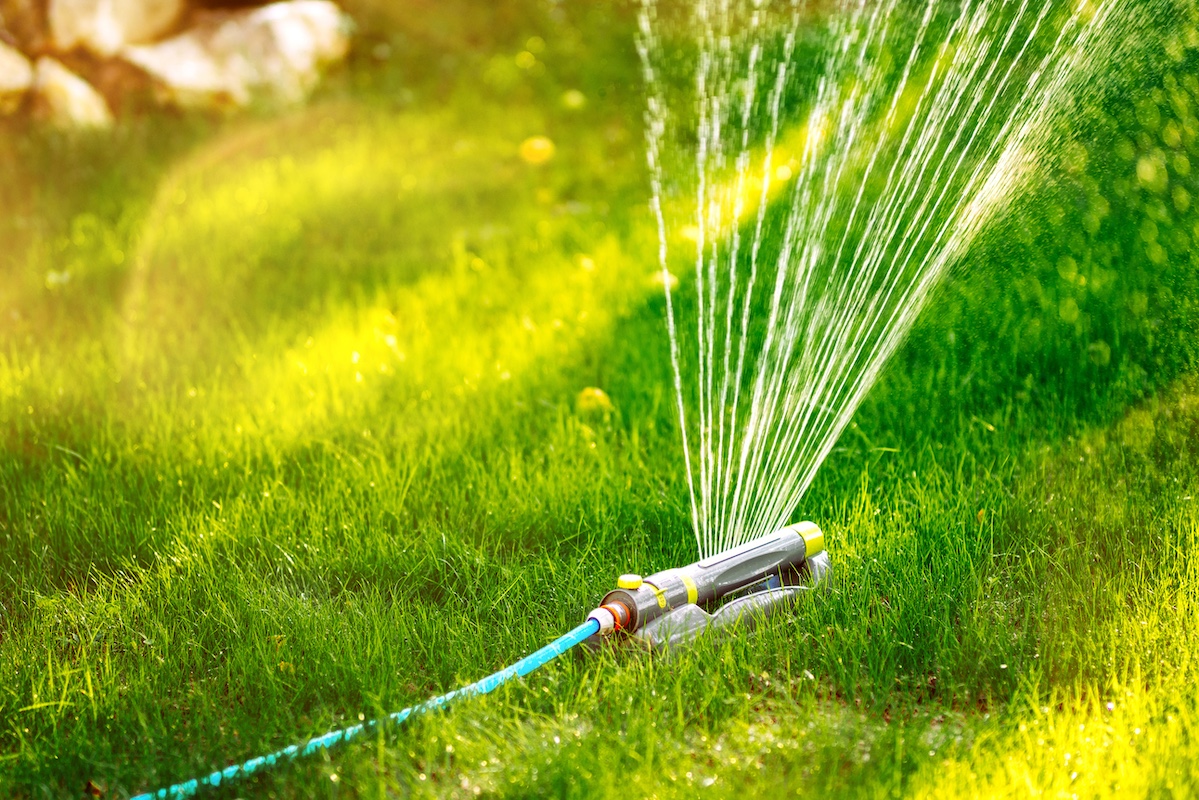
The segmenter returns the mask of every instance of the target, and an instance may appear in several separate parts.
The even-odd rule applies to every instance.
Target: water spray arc
[[[945,273],[1046,158],[1072,103],[1085,93],[1096,62],[1114,58],[1133,5],[1125,0],[983,0],[904,2],[897,0],[772,4],[756,0],[697,0],[686,30],[693,36],[693,61],[666,57],[656,0],[642,0],[638,46],[649,94],[646,114],[647,152],[677,403],[695,534],[702,555],[713,555],[776,529],[790,518],[820,466]]]
[[[828,555],[823,552],[823,534],[815,524],[806,522],[783,529],[716,558],[705,559],[682,568],[665,570],[646,577],[624,575],[583,623],[527,657],[479,681],[378,719],[337,730],[187,781],[135,796],[132,800],[178,800],[266,770],[362,737],[384,725],[402,723],[411,717],[443,708],[455,701],[490,693],[513,679],[527,675],[585,641],[634,639],[657,649],[683,644],[711,628],[726,630],[745,628],[788,604],[823,578],[829,571]]]

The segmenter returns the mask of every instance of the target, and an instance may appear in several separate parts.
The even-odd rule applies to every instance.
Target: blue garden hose
[[[592,611],[585,622],[557,640],[508,667],[474,683],[379,719],[338,730],[191,780],[137,796],[131,800],[176,800],[193,796],[203,787],[212,787],[352,739],[387,722],[401,723],[413,715],[442,707],[453,700],[491,692],[514,677],[526,675],[597,633],[607,635],[619,631],[636,636],[651,645],[690,638],[707,628],[737,623],[750,613],[763,614],[800,591],[780,586],[784,577],[795,578],[802,566],[812,582],[829,571],[823,532],[812,522],[800,522],[687,566],[659,572],[645,577],[629,574],[620,576],[617,589],[606,594],[601,606]],[[755,585],[771,589],[739,599],[713,617],[699,609]],[[775,583],[762,584],[774,577]]]
[[[352,726],[313,738],[302,744],[293,744],[281,750],[233,765],[205,776],[136,796],[131,800],[174,800],[193,796],[203,787],[216,787],[227,781],[250,775],[284,761],[289,761],[355,738],[383,722],[402,723],[412,715],[440,708],[453,700],[489,693],[514,677],[527,675],[598,632],[601,624],[596,620],[590,619],[553,642],[506,668],[469,685],[391,714],[382,719]]]

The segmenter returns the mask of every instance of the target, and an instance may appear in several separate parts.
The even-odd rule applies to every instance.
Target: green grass
[[[576,624],[622,571],[649,571],[693,559],[660,298],[650,278],[656,248],[641,169],[638,81],[628,15],[601,9],[558,18],[519,6],[443,38],[364,5],[362,47],[307,110],[213,119],[155,117],[129,122],[107,139],[65,137],[7,122],[0,158],[0,472],[0,796],[78,796],[89,781],[114,798],[184,779],[456,687],[509,663]],[[1003,216],[940,293],[824,468],[799,513],[825,527],[837,570],[827,589],[749,637],[706,641],[665,659],[622,649],[568,658],[500,692],[212,796],[673,796],[750,794],[1187,796],[1199,789],[1199,519],[1198,196],[1199,36],[1192,16],[1079,125],[1080,137],[1022,202]],[[555,140],[555,158],[536,168],[518,158],[519,142],[538,133]],[[588,385],[605,388],[616,408],[608,414],[577,410],[574,397]],[[531,35],[544,38],[543,70],[520,71],[511,59]],[[581,111],[559,103],[571,87],[589,98]],[[384,39],[396,45],[388,65],[369,54]]]

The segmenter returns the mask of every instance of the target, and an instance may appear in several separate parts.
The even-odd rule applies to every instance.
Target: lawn
[[[105,135],[73,136],[10,120],[0,131],[0,604],[0,796],[125,798],[453,690],[515,660],[579,623],[623,571],[648,572],[694,560],[642,147],[641,94],[631,7],[518,3],[470,15],[454,5],[403,13],[359,3],[356,51],[307,106],[210,117],[147,114]],[[1185,8],[1180,23],[1121,70],[1116,91],[1074,120],[1075,136],[1014,205],[998,217],[942,286],[795,513],[824,527],[835,570],[826,588],[748,636],[706,640],[668,657],[619,648],[566,657],[508,688],[208,795],[212,797],[745,796],[1189,796],[1199,791],[1199,68],[1199,12]],[[534,135],[553,141],[552,158],[531,164],[520,145]],[[576,402],[586,387],[603,388],[611,410]]]

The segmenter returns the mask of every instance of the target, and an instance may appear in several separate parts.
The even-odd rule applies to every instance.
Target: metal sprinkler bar
[[[752,626],[757,620],[784,606],[800,593],[813,587],[831,569],[821,529],[807,520],[789,526],[730,550],[681,568],[667,569],[644,578],[634,574],[621,575],[617,588],[604,597],[601,605],[587,617],[598,622],[600,637],[621,632],[655,649],[687,642],[711,628],[724,628],[734,625]]]
[[[621,632],[656,649],[688,641],[708,629],[753,624],[759,618],[776,610],[818,581],[830,568],[821,530],[812,523],[803,521],[719,555],[676,569],[665,570],[644,578],[626,574],[581,625],[518,662],[476,682],[379,719],[337,730],[187,781],[136,796],[133,800],[178,800],[359,737],[386,723],[400,724],[412,716],[441,708],[458,699],[489,693],[513,678],[526,675],[582,642]],[[725,600],[713,614],[709,611]]]

